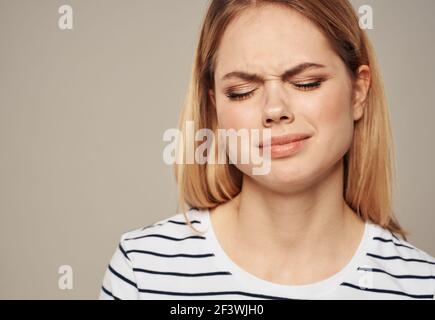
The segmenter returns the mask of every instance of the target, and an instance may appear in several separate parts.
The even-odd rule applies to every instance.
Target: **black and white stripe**
[[[145,227],[127,232],[123,235],[106,271],[100,293],[100,299],[264,299],[310,299],[310,295],[306,293],[298,295],[295,286],[289,286],[289,291],[284,290],[285,286],[281,286],[276,291],[273,285],[267,286],[265,281],[241,281],[224,261],[219,260],[212,247],[206,234],[202,235],[194,234],[184,219],[182,213]],[[367,248],[358,267],[347,274],[344,280],[318,298],[337,299],[434,299],[435,289],[435,259],[406,241],[402,240],[387,230],[377,226],[368,240]],[[204,220],[199,216],[200,210],[191,210],[192,218],[190,222],[202,228]],[[359,284],[361,272],[371,275],[372,285],[367,287]],[[317,297],[317,293],[313,289],[312,296]]]

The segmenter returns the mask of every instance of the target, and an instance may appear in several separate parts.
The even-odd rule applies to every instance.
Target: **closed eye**
[[[238,93],[232,92],[226,93],[226,95],[230,100],[239,101],[244,100],[248,98],[253,95],[253,93],[258,89],[254,89],[254,90],[244,93]]]
[[[320,87],[323,81],[324,80],[318,80],[318,81],[307,83],[296,83],[292,84],[298,89],[302,89],[300,90],[307,91],[312,90],[317,88]]]
[[[321,85],[325,80],[321,79],[316,81],[307,83],[292,83],[294,87],[295,87],[299,90],[305,91],[309,91],[314,90],[320,87]],[[252,96],[254,93],[258,88],[255,89],[245,93],[227,92],[225,95],[231,100],[236,101],[240,101],[245,100]]]

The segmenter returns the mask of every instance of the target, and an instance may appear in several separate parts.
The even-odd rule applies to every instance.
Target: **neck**
[[[346,204],[343,198],[343,166],[340,162],[318,183],[308,188],[286,193],[277,193],[265,188],[250,177],[245,175],[241,192],[234,200],[236,221],[234,225],[240,238],[249,246],[285,255],[290,259],[296,256],[309,258],[308,253],[315,255],[319,252],[333,248],[337,249],[337,242],[343,239],[344,232],[351,223],[355,223],[356,216]]]

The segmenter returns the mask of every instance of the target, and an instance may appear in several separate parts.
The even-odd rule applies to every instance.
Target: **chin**
[[[268,175],[276,181],[289,182],[296,181],[301,179],[306,178],[309,173],[308,167],[305,160],[305,164],[295,161],[285,161],[279,162],[273,161],[270,173]]]
[[[289,168],[288,166],[284,168],[278,168],[272,166],[271,172],[269,174],[262,176],[254,176],[252,177],[261,184],[269,189],[274,190],[281,192],[299,190],[304,188],[309,185],[309,181],[311,181],[309,172],[305,169],[299,168],[296,171],[295,168]]]

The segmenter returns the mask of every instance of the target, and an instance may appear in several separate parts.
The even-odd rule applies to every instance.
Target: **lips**
[[[279,136],[272,137],[271,139],[264,142],[264,144],[260,141],[259,145],[257,146],[260,148],[271,146],[281,145],[285,145],[294,142],[306,139],[312,136],[310,134],[302,133],[296,133],[294,134],[290,134]]]

